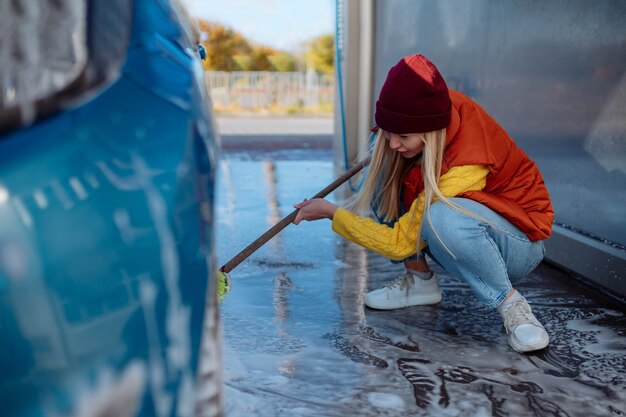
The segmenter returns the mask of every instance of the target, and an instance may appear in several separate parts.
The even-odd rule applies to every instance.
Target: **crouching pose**
[[[549,342],[548,334],[533,314],[528,303],[513,285],[536,267],[546,253],[542,241],[550,236],[553,212],[548,192],[538,168],[499,125],[477,103],[460,93],[449,89],[436,67],[424,56],[418,54],[402,58],[389,72],[376,104],[375,120],[377,125],[370,166],[362,187],[345,209],[322,199],[306,200],[294,206],[300,210],[294,222],[331,218],[333,230],[348,239],[396,261],[404,261],[406,273],[383,288],[367,293],[364,304],[373,309],[393,309],[416,305],[437,304],[442,298],[436,274],[430,272],[422,253],[427,254],[447,271],[468,283],[483,304],[497,309],[502,317],[510,345],[519,353],[545,348]],[[371,209],[379,221],[366,217]]]

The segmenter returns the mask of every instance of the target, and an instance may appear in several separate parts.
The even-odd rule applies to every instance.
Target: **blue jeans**
[[[469,199],[452,197],[451,201],[489,221],[492,225],[459,212],[440,202],[434,203],[430,209],[432,228],[425,217],[422,229],[422,239],[428,243],[427,253],[446,270],[467,282],[484,305],[494,307],[500,304],[512,289],[512,284],[524,277],[536,267],[545,255],[545,249],[542,241],[533,242],[522,232],[501,216],[484,205]]]

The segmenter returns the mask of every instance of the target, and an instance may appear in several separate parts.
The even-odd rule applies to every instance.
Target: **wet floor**
[[[400,273],[401,267],[340,238],[331,231],[329,220],[290,226],[230,273],[234,286],[220,306],[223,330],[226,408],[228,417],[271,416],[620,416],[626,413],[626,319],[623,306],[578,283],[567,274],[548,265],[541,265],[519,287],[552,337],[550,347],[536,354],[518,354],[509,348],[498,314],[480,305],[467,285],[434,266],[439,275],[444,298],[440,304],[383,312],[365,308],[362,301],[366,292],[384,285]],[[293,150],[274,152],[243,152],[223,154],[219,176],[216,231],[219,264],[224,263],[276,222],[291,212],[293,203],[316,193],[334,178],[330,150]]]

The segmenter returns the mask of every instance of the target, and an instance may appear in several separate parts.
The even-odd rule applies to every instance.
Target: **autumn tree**
[[[221,25],[201,20],[198,22],[201,32],[206,33],[206,38],[202,41],[207,53],[207,57],[203,64],[205,69],[211,70],[232,71],[240,69],[235,57],[250,54],[253,48],[250,44],[243,36],[229,28]]]
[[[305,58],[307,65],[311,67],[315,70],[322,73],[333,73],[334,69],[334,57],[335,51],[334,44],[334,36],[330,34],[318,36],[306,44]]]
[[[292,55],[288,53],[280,51],[276,51],[278,52],[268,57],[271,63],[274,70],[279,72],[296,71],[298,64],[297,59]]]
[[[256,45],[234,30],[219,24],[199,20],[198,25],[200,29],[205,35],[202,41],[207,53],[207,58],[204,62],[204,68],[208,70],[225,71],[295,71],[304,67],[303,61],[292,54],[261,45]],[[303,58],[309,67],[323,73],[332,73],[334,66],[334,39],[332,35],[324,35],[314,39],[306,44],[306,51]]]
[[[270,60],[270,56],[274,55],[276,52],[271,48],[263,46],[253,48],[251,55],[251,67],[253,71],[270,71],[274,69]]]

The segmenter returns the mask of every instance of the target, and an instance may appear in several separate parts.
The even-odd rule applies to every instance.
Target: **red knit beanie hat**
[[[399,134],[418,133],[439,130],[449,126],[451,118],[451,102],[446,83],[433,63],[421,54],[416,54],[402,58],[389,72],[380,93],[376,105],[375,120],[378,126],[388,132]]]

